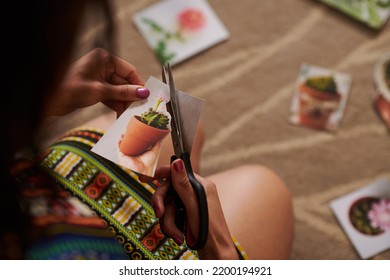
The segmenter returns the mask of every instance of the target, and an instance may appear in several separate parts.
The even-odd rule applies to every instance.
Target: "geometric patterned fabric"
[[[179,246],[171,239],[164,236],[160,229],[159,223],[150,204],[151,197],[156,187],[152,184],[146,184],[139,181],[136,173],[120,167],[90,151],[92,147],[102,136],[102,132],[89,128],[71,130],[47,150],[41,162],[41,166],[53,177],[62,188],[90,207],[96,215],[102,219],[105,225],[113,234],[126,253],[129,259],[155,259],[159,260],[178,259],[197,259],[197,252],[191,250],[184,244]]]

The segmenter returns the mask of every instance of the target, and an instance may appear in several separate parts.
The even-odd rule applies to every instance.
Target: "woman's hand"
[[[173,239],[179,245],[184,242],[184,237],[182,232],[175,226],[175,207],[173,199],[168,194],[169,186],[171,182],[182,201],[185,206],[186,212],[187,225],[190,229],[190,234],[186,237],[196,241],[199,230],[199,222],[198,205],[196,195],[190,183],[185,168],[184,163],[180,158],[172,162],[171,167],[161,167],[156,170],[154,179],[162,182],[153,195],[152,200],[152,204],[155,214],[160,220],[160,225],[164,234]],[[221,207],[216,187],[214,183],[206,179],[196,175],[197,180],[202,184],[205,189],[208,204],[209,222],[209,230],[206,245],[198,252],[200,259],[237,259],[238,256]],[[140,180],[146,182],[152,180],[141,175]]]
[[[60,86],[45,104],[45,116],[55,115],[58,116],[65,115],[77,109],[87,107],[95,104],[101,102],[116,112],[118,116],[122,114],[132,102],[144,99],[149,96],[149,90],[143,87],[144,83],[141,77],[134,66],[121,59],[110,54],[103,49],[98,48],[91,51],[73,63],[64,78]]]
[[[117,147],[118,163],[123,166],[136,172],[147,175],[151,176],[153,173],[156,165],[160,150],[161,145],[160,141],[156,143],[149,149],[143,153],[138,156],[130,156],[126,155],[121,152],[120,147],[121,139],[118,143]]]

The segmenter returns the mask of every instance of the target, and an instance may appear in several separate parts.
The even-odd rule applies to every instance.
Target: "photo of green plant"
[[[372,28],[377,29],[382,28],[390,16],[390,0],[318,0],[342,12],[358,21],[363,23]]]
[[[311,64],[303,63],[300,68],[297,80],[293,90],[293,94],[290,109],[290,114],[289,119],[290,123],[307,127],[319,130],[336,131],[340,128],[341,122],[343,118],[347,103],[353,76],[349,74]]]

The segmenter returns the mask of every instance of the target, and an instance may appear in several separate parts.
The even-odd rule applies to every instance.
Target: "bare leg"
[[[223,210],[232,235],[236,237],[237,241],[240,243],[250,259],[288,259],[292,245],[294,228],[292,204],[290,194],[286,187],[279,177],[267,168],[256,165],[248,165],[239,167],[210,176],[209,179],[216,183]]]

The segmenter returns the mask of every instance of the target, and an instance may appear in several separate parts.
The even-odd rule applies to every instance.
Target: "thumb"
[[[150,93],[149,89],[146,88],[142,86],[136,85],[125,84],[119,85],[106,84],[106,86],[103,91],[102,101],[111,101],[128,102],[137,101],[145,99],[149,97]]]

